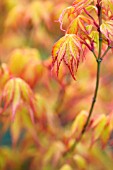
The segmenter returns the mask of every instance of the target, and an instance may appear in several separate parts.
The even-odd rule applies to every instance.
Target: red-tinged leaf
[[[91,127],[94,128],[98,125],[100,121],[106,118],[107,117],[103,114],[102,114],[98,116],[93,119]]]
[[[34,124],[34,114],[36,114],[36,108],[35,110],[36,106],[35,108],[36,102],[35,104],[34,99],[31,98],[30,101],[31,102],[27,105],[31,119]]]
[[[107,120],[107,119],[105,115],[101,115],[95,120],[94,121],[92,125],[93,130],[93,134],[92,143],[96,141],[101,135],[105,127]]]
[[[113,0],[103,0],[103,6],[104,10],[108,12],[109,10],[109,15],[112,16],[113,12]]]
[[[19,78],[13,78],[9,80],[6,84],[3,90],[2,97],[1,96],[1,101],[5,102],[4,103],[4,107],[2,112],[6,110],[11,104],[12,112],[12,120],[14,120],[15,115],[19,106],[23,103],[24,103],[25,107],[27,107],[28,110],[31,118],[33,122],[34,113],[36,113],[35,104],[36,106],[36,100],[34,95],[31,89],[28,84],[21,79]]]
[[[72,6],[70,6],[65,9],[63,11],[59,18],[60,26],[60,28],[63,32],[64,31],[66,30],[62,27],[64,26],[66,22],[71,22],[74,18],[76,15],[75,8]]]
[[[81,14],[82,15],[79,15],[72,21],[67,30],[67,34],[78,34],[76,33],[85,34],[83,33],[88,34],[88,30],[86,29],[88,24],[89,26],[92,22],[92,20],[88,17],[85,16]]]
[[[91,4],[94,0],[75,0],[73,3],[73,5],[76,9],[78,11],[83,10],[81,9],[85,8]]]
[[[113,20],[108,20],[110,21],[104,21],[100,27],[101,32],[103,33],[105,37],[109,42],[110,44],[113,40]]]
[[[4,87],[1,97],[1,102],[3,102],[4,106],[4,108],[2,112],[9,106],[13,99],[14,95],[14,82],[12,81],[8,81]]]
[[[21,79],[18,80],[19,83],[21,95],[22,99],[28,103],[30,102],[30,98],[32,94],[31,90],[30,89],[28,94],[29,85],[25,83],[21,82]]]
[[[60,67],[62,60],[65,63],[69,70],[74,80],[75,78],[75,74],[77,70],[80,60],[83,59],[83,51],[84,53],[81,42],[80,41],[80,37],[79,39],[76,35],[72,34],[67,34],[63,37],[58,41],[57,41],[53,47],[52,53],[53,61],[53,66],[54,66],[56,62],[57,66],[57,76],[59,72],[59,67]]]
[[[12,119],[13,121],[16,113],[16,111],[20,103],[21,97],[19,84],[15,82],[15,79],[14,81],[14,87],[13,91],[14,89],[14,94],[12,104]]]
[[[77,116],[74,121],[72,125],[71,134],[73,136],[75,136],[73,137],[78,139],[80,136],[84,126],[87,119],[88,114],[87,113],[86,111],[81,111]]]

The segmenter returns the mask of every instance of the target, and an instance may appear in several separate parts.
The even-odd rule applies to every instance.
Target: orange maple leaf
[[[64,61],[65,65],[67,65],[68,68],[73,78],[75,79],[75,73],[77,70],[80,60],[81,58],[83,61],[84,55],[84,50],[82,46],[81,39],[74,34],[67,34],[64,36],[54,44],[52,52],[53,62],[53,66],[54,66],[56,62],[57,68],[57,77],[59,72],[59,68],[60,66],[62,61]]]

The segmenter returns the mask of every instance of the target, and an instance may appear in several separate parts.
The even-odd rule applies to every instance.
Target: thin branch
[[[106,55],[107,53],[111,48],[109,45],[101,57],[102,60]]]
[[[92,51],[93,54],[97,62],[97,57],[94,51]]]
[[[96,81],[96,85],[94,93],[94,95],[91,105],[89,112],[89,114],[86,122],[82,131],[82,135],[81,133],[82,136],[85,132],[89,123],[90,119],[91,116],[93,111],[97,96],[98,89],[99,85],[100,71],[100,67],[102,59],[101,58],[102,44],[102,34],[100,30],[100,27],[102,23],[102,3],[98,3],[100,4],[97,4],[98,10],[99,27],[98,29],[99,35],[99,46],[98,53],[98,57],[96,61],[97,61],[97,72]]]
[[[89,122],[91,116],[93,111],[94,106],[96,101],[99,84],[100,72],[100,65],[102,60],[100,59],[101,60],[97,59],[97,72],[96,81],[96,85],[94,93],[94,95],[91,105],[89,112],[89,114],[86,122],[82,131],[82,134],[84,134],[84,132],[85,132]]]

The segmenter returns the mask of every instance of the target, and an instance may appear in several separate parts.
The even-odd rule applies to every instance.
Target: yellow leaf
[[[102,144],[103,147],[106,145],[110,137],[111,131],[110,125],[108,123],[104,128],[102,132],[100,137]]]
[[[63,28],[64,24],[65,26],[68,21],[70,22],[74,19],[76,11],[75,12],[75,7],[71,6],[70,6],[65,9],[63,11],[59,18],[60,25],[60,29],[64,31],[66,30]]]
[[[85,170],[87,167],[86,160],[81,156],[77,154],[74,156],[74,160],[75,160],[78,167],[79,168],[83,170],[84,169]]]
[[[105,115],[102,115],[98,117],[94,122],[92,126],[93,130],[93,140],[92,138],[93,142],[98,139],[103,131],[107,121],[107,119]]]
[[[61,170],[72,170],[71,166],[67,164],[63,165],[60,169]]]
[[[103,21],[103,22],[100,27],[101,32],[104,34],[105,38],[111,42],[112,40],[113,42],[113,20],[108,20],[110,21]]]
[[[19,139],[20,135],[22,129],[21,128],[20,121],[18,115],[17,117],[16,115],[15,120],[11,125],[11,130],[10,128],[11,132],[12,140],[12,144],[15,146],[17,143]]]
[[[88,115],[86,111],[81,111],[77,116],[74,121],[72,125],[71,132],[72,135],[76,135],[73,137],[79,138],[79,136],[80,136],[82,131],[87,119],[87,115]]]
[[[82,33],[88,34],[88,30],[86,29],[88,24],[89,26],[92,22],[91,19],[90,19],[87,17],[81,14],[82,15],[79,15],[72,21],[67,30],[67,34],[78,34],[76,33],[84,34]]]
[[[56,63],[57,67],[57,77],[59,72],[59,67],[60,67],[62,60],[68,68],[74,80],[75,78],[75,73],[76,73],[81,57],[83,60],[83,51],[81,41],[80,43],[80,38],[75,35],[76,34],[67,34],[63,37],[58,41],[57,41],[53,47],[52,51],[53,63],[53,67]]]
[[[73,3],[73,7],[74,5],[77,11],[79,10],[79,11],[83,9],[84,8],[85,8],[90,5],[93,1],[94,0],[75,0]]]

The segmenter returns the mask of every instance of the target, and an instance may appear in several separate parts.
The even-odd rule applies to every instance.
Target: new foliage
[[[113,56],[113,0],[77,0],[73,1],[53,0],[36,0],[28,1],[24,0],[16,1],[5,0],[0,2],[1,15],[0,16],[0,37],[1,41],[0,50],[0,124],[1,131],[0,136],[0,170],[12,169],[45,170],[87,170],[94,169],[113,170],[112,144],[113,118],[113,92],[112,88],[113,80],[113,68],[112,70]],[[6,138],[9,133],[8,142]]]

